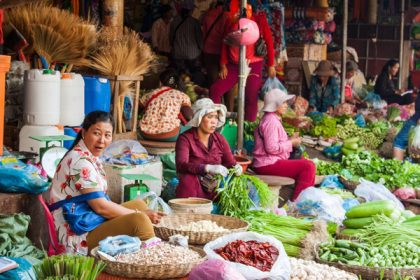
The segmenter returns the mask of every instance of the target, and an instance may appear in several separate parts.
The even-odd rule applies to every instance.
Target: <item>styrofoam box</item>
[[[159,179],[158,181],[144,181],[151,191],[155,192],[159,197],[162,191],[163,169],[162,163],[159,158],[154,160],[146,164],[138,165],[125,166],[117,165],[103,164],[107,179],[108,187],[107,193],[112,201],[116,203],[122,203],[124,196],[124,186],[128,184],[133,184],[135,181],[128,180],[118,175],[121,174],[145,174],[153,176]]]

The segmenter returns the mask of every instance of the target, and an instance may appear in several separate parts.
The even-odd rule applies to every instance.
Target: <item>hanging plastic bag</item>
[[[364,198],[367,202],[381,200],[388,200],[392,201],[402,210],[404,210],[404,207],[402,203],[397,199],[395,195],[390,192],[386,187],[381,184],[377,184],[362,178],[360,181],[361,183],[359,184],[354,192],[358,197]]]
[[[267,78],[261,90],[261,94],[259,98],[264,99],[264,94],[273,89],[279,89],[283,91],[287,94],[287,90],[280,81],[280,80],[275,77],[276,78]]]
[[[221,256],[214,251],[215,250],[225,246],[229,243],[237,240],[248,241],[253,240],[259,242],[268,242],[279,251],[279,256],[269,272],[264,272],[254,267],[245,265],[240,263],[228,262],[230,264],[248,280],[266,279],[281,280],[286,280],[290,279],[291,268],[289,260],[282,243],[278,240],[271,236],[267,236],[252,232],[241,232],[239,233],[233,233],[219,238],[206,244],[204,250],[206,253],[209,260],[213,259],[224,260]]]
[[[216,279],[221,280],[245,280],[245,278],[231,265],[226,261],[217,259],[212,259],[204,262],[194,268],[190,273],[187,280],[212,280]]]
[[[169,206],[169,205],[165,203],[165,201],[154,192],[152,191],[141,194],[140,197],[148,206],[150,210],[162,212],[166,214],[171,214],[172,210]]]
[[[410,146],[410,150],[411,154],[415,154],[413,153],[420,155],[420,125],[418,125],[412,130],[414,131],[412,135],[413,135],[412,138]]]
[[[336,195],[331,195],[320,189],[314,187],[310,187],[301,192],[295,202],[296,207],[301,214],[315,216],[318,220],[330,221],[340,225],[345,218],[345,210],[343,207],[343,200],[340,196]]]

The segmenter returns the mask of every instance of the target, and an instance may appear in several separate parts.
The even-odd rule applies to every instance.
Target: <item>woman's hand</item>
[[[208,173],[212,175],[221,175],[224,177],[226,177],[227,176],[229,172],[227,168],[225,166],[221,165],[211,165],[207,164],[205,167],[206,174],[207,173]]]
[[[221,79],[225,79],[227,77],[228,71],[227,66],[223,64],[220,67],[219,76]]]
[[[150,209],[147,210],[143,212],[149,217],[149,218],[153,224],[155,224],[159,223],[161,218],[166,215],[165,213],[161,212],[156,212]]]
[[[295,136],[290,139],[290,140],[292,143],[293,147],[297,147],[301,144],[302,140],[302,138],[300,137],[295,137]]]
[[[271,66],[267,68],[267,73],[270,78],[275,78],[276,76],[276,71],[274,66]]]

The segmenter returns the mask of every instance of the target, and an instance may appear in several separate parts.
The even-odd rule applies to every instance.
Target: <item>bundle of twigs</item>
[[[90,66],[95,69],[103,75],[112,77],[121,76],[138,77],[143,75],[149,71],[156,58],[155,55],[147,43],[143,42],[135,31],[129,29],[125,29],[123,34],[115,39],[108,33],[105,28],[99,35],[100,47],[91,57],[92,62]],[[119,81],[118,98],[120,100],[114,100],[114,102],[118,102],[118,118],[122,118],[122,111],[125,97],[133,92],[134,82],[132,81]],[[117,120],[117,123],[121,123],[121,120]],[[121,131],[121,128],[117,129]]]
[[[40,3],[34,3],[19,7],[19,9],[10,9],[6,11],[7,20],[13,24],[23,35],[30,42],[30,47],[25,50],[26,53],[31,54],[35,51],[40,55],[45,57],[48,63],[61,63],[79,65],[87,65],[89,61],[85,58],[95,49],[97,34],[95,25],[76,16],[67,11],[54,7],[46,1]]]

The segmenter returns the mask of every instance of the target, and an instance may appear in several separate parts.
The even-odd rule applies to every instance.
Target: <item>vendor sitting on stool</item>
[[[63,158],[57,167],[49,193],[49,203],[51,204],[77,196],[95,192],[107,192],[107,181],[105,172],[99,158],[112,141],[113,123],[112,117],[109,113],[101,111],[95,111],[88,114],[83,121],[82,128],[73,145]],[[137,199],[119,205],[103,197],[87,201],[92,211],[108,220],[88,232],[77,236],[69,226],[70,221],[66,221],[61,207],[52,212],[59,242],[66,247],[66,253],[77,253],[85,255],[97,246],[99,242],[109,236],[123,235],[136,236],[142,240],[146,240],[154,236],[154,231],[152,223],[158,223],[163,214],[150,210],[142,200]]]
[[[264,100],[264,108],[263,106],[264,115],[259,125],[254,133],[255,142],[253,168],[256,173],[260,175],[268,175],[289,177],[295,179],[296,184],[292,199],[295,200],[302,191],[310,186],[314,186],[316,171],[316,166],[312,161],[304,159],[289,159],[294,147],[298,147],[301,143],[301,138],[296,135],[289,138],[282,124],[281,116],[287,111],[289,101],[293,99],[295,95],[288,95],[283,91],[279,89],[274,89],[266,93]]]
[[[195,102],[192,108],[194,113],[192,120],[187,124],[193,127],[180,135],[176,144],[176,166],[179,179],[179,184],[176,190],[176,196],[180,198],[197,197],[211,199],[214,197],[215,180],[212,180],[214,175],[228,176],[228,168],[234,167],[237,176],[241,175],[242,171],[241,165],[237,164],[231,152],[228,142],[216,129],[223,126],[225,122],[226,112],[226,106],[219,104],[214,104],[211,99],[205,98]]]
[[[334,108],[340,103],[340,99],[339,80],[334,76],[335,72],[333,66],[331,62],[326,60],[322,60],[318,65],[314,73],[316,74],[312,77],[310,85],[310,92],[309,107],[311,111],[315,110],[324,113],[326,112],[330,114],[334,113]]]
[[[169,142],[175,142],[179,134],[190,128],[184,125],[192,118],[191,102],[189,96],[184,93],[184,85],[175,70],[165,70],[160,76],[161,87],[153,91],[142,96],[140,100],[140,104],[144,111],[144,114],[139,124],[141,135],[147,140],[151,140]]]

